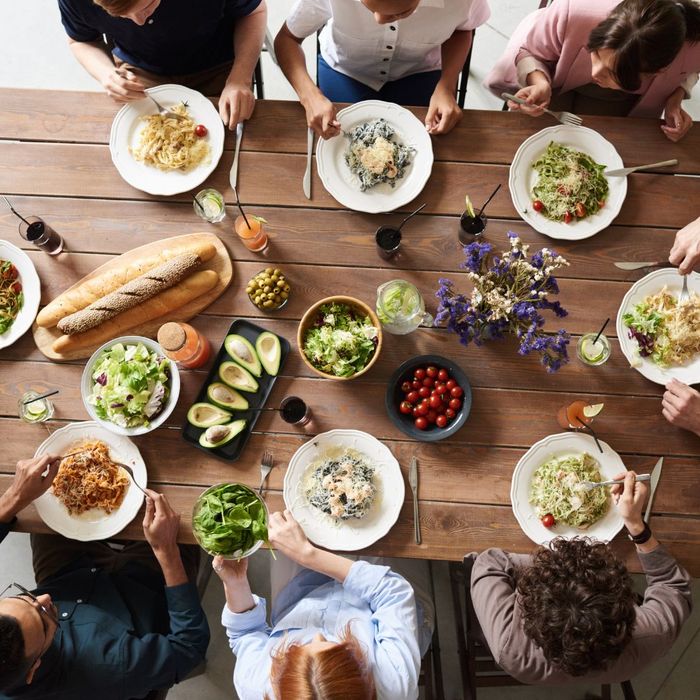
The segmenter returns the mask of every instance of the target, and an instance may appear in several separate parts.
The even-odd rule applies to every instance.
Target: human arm
[[[693,221],[677,232],[673,245],[669,254],[669,262],[674,265],[678,265],[679,274],[688,274],[696,268],[700,272],[700,216],[694,221]]]
[[[171,507],[165,496],[150,489],[146,489],[147,496],[143,526],[145,538],[151,547],[158,562],[161,567],[167,587],[179,586],[187,583],[187,576],[182,561],[177,541],[180,517]]]
[[[253,73],[259,58],[265,34],[267,19],[267,9],[265,0],[261,0],[260,4],[250,13],[236,20],[233,39],[234,49],[234,62],[219,100],[219,113],[223,121],[230,129],[234,129],[239,122],[249,119],[254,111],[255,99],[251,89]]]
[[[665,119],[660,128],[669,140],[676,142],[683,138],[692,126],[693,121],[689,114],[682,108],[681,103],[686,97],[685,89],[680,85],[669,97],[665,103],[664,114]]]
[[[671,424],[692,432],[700,437],[700,392],[674,378],[666,384],[666,390],[662,399],[662,414]]]

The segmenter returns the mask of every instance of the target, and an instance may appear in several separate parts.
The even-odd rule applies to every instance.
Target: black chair
[[[462,563],[450,562],[450,581],[457,626],[457,641],[463,691],[465,700],[476,700],[477,688],[523,685],[497,665],[484,637],[471,600],[470,587],[471,576],[476,554],[472,553],[465,556]],[[630,681],[625,681],[620,684],[624,700],[637,700]],[[611,700],[611,686],[603,683],[600,696],[587,696],[591,700]]]

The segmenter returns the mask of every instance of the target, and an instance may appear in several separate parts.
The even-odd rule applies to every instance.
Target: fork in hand
[[[265,451],[262,456],[260,468],[261,474],[261,478],[260,485],[258,489],[258,495],[262,495],[263,488],[268,477],[273,467],[273,457],[272,453]]]
[[[544,107],[543,111],[554,117],[556,119],[563,124],[577,126],[581,126],[583,121],[581,117],[570,112],[564,111],[552,111]],[[532,105],[525,100],[514,95],[505,92],[500,95],[505,100],[509,100],[518,104],[532,107]]]
[[[688,286],[687,275],[683,275],[683,285],[682,290],[679,296],[678,303],[683,304],[689,301],[690,296]]]
[[[587,492],[592,490],[595,488],[603,486],[610,486],[624,483],[624,479],[612,479],[614,480],[600,481],[602,482],[582,481],[579,484],[579,488],[583,491]],[[651,475],[649,474],[641,474],[636,476],[635,481],[639,482],[650,481]]]
[[[177,120],[181,120],[186,118],[184,116],[173,111],[165,108],[158,102],[146,91],[146,96],[149,97],[158,109],[160,115],[165,118],[173,118]]]

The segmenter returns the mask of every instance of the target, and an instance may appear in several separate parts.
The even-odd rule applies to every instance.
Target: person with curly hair
[[[472,573],[471,588],[472,601],[486,640],[497,663],[514,678],[527,684],[558,684],[581,681],[612,683],[628,680],[662,656],[671,648],[691,610],[690,578],[666,548],[657,541],[641,516],[648,489],[645,483],[635,481],[635,473],[630,471],[617,476],[625,483],[612,488],[613,496],[630,538],[635,544],[641,565],[647,577],[647,586],[642,603],[638,603],[627,569],[608,545],[585,537],[569,539],[555,538],[548,547],[542,546],[531,556],[511,554],[498,549],[487,550],[477,557]]]

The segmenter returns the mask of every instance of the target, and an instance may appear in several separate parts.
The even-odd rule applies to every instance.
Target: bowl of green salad
[[[171,414],[178,400],[180,388],[180,379],[177,366],[166,357],[160,345],[149,338],[137,336],[124,336],[110,341],[97,349],[86,364],[81,381],[81,393],[85,407],[91,418],[112,432],[122,435],[133,436],[145,434],[159,427]]]
[[[297,336],[297,344],[303,361],[311,370],[322,377],[338,380],[346,380],[353,379],[367,372],[376,361],[379,356],[382,344],[382,334],[380,322],[375,313],[366,303],[352,297],[342,296],[333,296],[322,299],[309,308],[300,321]]]
[[[220,555],[226,559],[240,559],[250,556],[268,541],[267,523],[269,514],[265,502],[248,487],[239,483],[219,483],[205,490],[198,498],[193,508],[192,519],[193,534],[201,547],[212,556]]]

